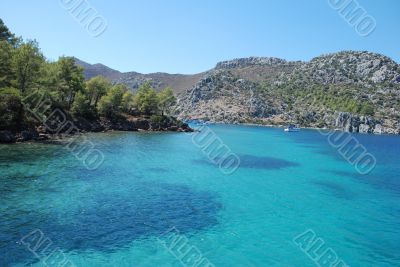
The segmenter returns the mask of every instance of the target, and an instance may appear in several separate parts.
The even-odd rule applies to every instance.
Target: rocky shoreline
[[[324,127],[322,128],[310,126],[299,126],[300,129],[314,130],[321,131],[333,131],[353,133],[360,134],[384,135],[396,135],[400,134],[400,133],[396,134],[384,132],[380,133],[381,132],[364,132],[360,131],[354,132],[347,131],[343,129],[339,128],[328,128]],[[223,125],[237,125],[250,126],[257,127],[274,128],[278,128],[282,129],[282,132],[290,123],[285,124],[270,124],[250,123],[245,123],[247,122],[239,123],[217,122],[213,122],[210,124]]]
[[[301,120],[291,120],[289,116],[281,116],[276,120],[278,123],[269,124],[276,126],[285,126],[292,123],[298,124],[301,128],[316,129],[338,130],[345,132],[367,134],[374,134],[381,135],[379,134],[400,135],[400,122],[388,119],[378,119],[371,116],[361,116],[346,112],[339,112],[320,114],[313,112],[309,112],[301,115]]]
[[[129,131],[134,132],[138,131],[161,132],[193,132],[194,130],[187,124],[173,118],[169,118],[161,121],[153,121],[149,119],[141,117],[131,117],[113,121],[103,118],[91,121],[83,118],[73,119],[74,131],[63,131],[53,132],[43,125],[32,128],[14,132],[7,130],[0,130],[0,143],[6,144],[28,142],[44,142],[58,140],[66,136],[72,136],[78,133],[89,133],[117,131]]]
[[[367,116],[360,116],[345,112],[336,112],[332,114],[324,114],[323,116],[314,113],[304,114],[302,121],[292,120],[290,114],[282,114],[263,119],[255,119],[247,116],[241,117],[234,116],[230,117],[226,116],[222,119],[216,116],[210,118],[208,115],[207,118],[199,117],[189,117],[192,119],[210,122],[214,124],[230,124],[247,125],[265,127],[285,127],[290,124],[297,124],[300,128],[320,130],[334,130],[353,133],[370,134],[374,134],[379,135],[383,134],[392,135],[400,135],[400,122],[392,120],[382,120]],[[185,119],[184,117],[180,119]]]

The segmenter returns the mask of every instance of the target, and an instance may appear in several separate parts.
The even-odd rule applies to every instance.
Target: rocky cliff
[[[273,125],[284,125],[290,123],[296,123],[304,127],[334,128],[352,132],[400,134],[400,67],[396,62],[384,56],[368,52],[354,52],[350,51],[326,55],[315,58],[308,62],[290,62],[274,58],[257,58],[239,59],[218,63],[215,69],[209,72],[195,85],[180,95],[177,107],[177,115],[182,119],[193,118],[230,123],[255,123]]]

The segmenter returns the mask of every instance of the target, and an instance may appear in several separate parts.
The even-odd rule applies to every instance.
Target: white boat
[[[292,124],[290,125],[286,128],[283,130],[286,132],[299,132],[300,130],[301,129],[297,126]]]

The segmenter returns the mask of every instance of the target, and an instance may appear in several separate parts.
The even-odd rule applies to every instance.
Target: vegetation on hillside
[[[61,57],[55,62],[48,61],[43,55],[36,41],[29,40],[25,41],[11,33],[0,18],[0,130],[18,131],[40,125],[32,112],[28,112],[26,106],[33,107],[38,103],[30,101],[35,94],[46,97],[49,101],[52,109],[59,108],[69,117],[96,119],[102,116],[111,120],[121,118],[125,114],[153,116],[151,115],[164,115],[176,101],[171,88],[167,88],[158,93],[151,87],[150,83],[142,84],[135,96],[126,85],[118,84],[112,85],[105,77],[98,76],[85,81],[82,68],[75,64],[75,59],[71,57]]]
[[[308,110],[313,109],[316,111],[326,110],[335,111],[340,111],[367,116],[375,116],[375,110],[374,105],[367,95],[366,89],[352,85],[337,85],[331,84],[327,85],[315,83],[307,86],[299,88],[297,85],[290,83],[286,83],[278,86],[273,86],[266,84],[260,85],[261,92],[277,99],[281,99],[288,107],[288,111],[296,109]]]

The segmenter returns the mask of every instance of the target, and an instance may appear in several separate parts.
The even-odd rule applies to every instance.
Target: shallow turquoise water
[[[179,133],[114,133],[89,135],[90,139],[105,156],[105,161],[98,170],[90,171],[61,145],[25,144],[0,146],[0,266],[44,266],[43,261],[50,253],[42,250],[35,256],[20,239],[37,228],[52,242],[50,248],[60,248],[64,256],[77,266],[182,266],[179,260],[159,242],[167,237],[164,233],[174,227],[187,239],[187,247],[196,247],[204,258],[216,266],[315,266],[315,264],[292,240],[309,228],[349,266],[400,266],[400,154],[400,138],[395,136],[354,135],[377,159],[377,167],[367,175],[361,175],[333,148],[328,144],[327,139],[316,131],[309,130],[288,134],[281,129],[244,126],[217,125],[210,127],[241,160],[239,168],[232,175],[225,175],[193,144],[191,135]]]

